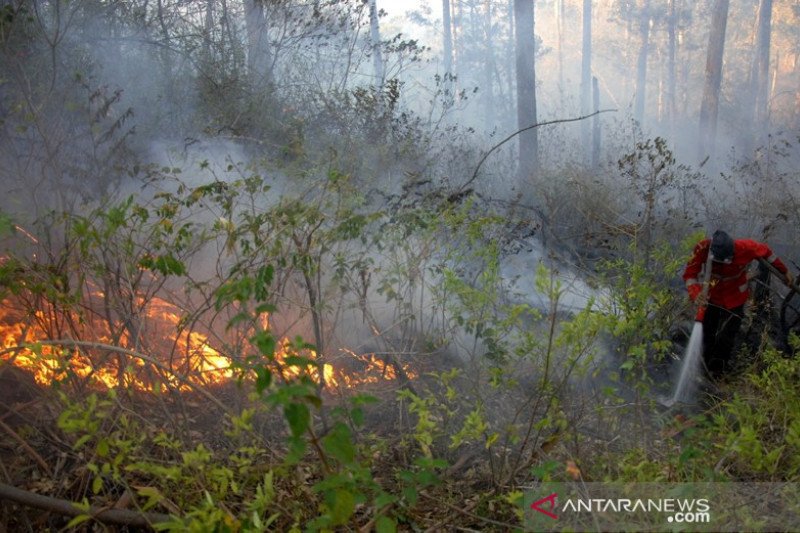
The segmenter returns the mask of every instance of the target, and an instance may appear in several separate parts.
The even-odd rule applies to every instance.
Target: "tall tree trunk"
[[[173,54],[171,52],[172,43],[169,29],[164,17],[164,8],[162,0],[157,0],[157,16],[162,36],[161,42],[163,46],[159,48],[159,55],[161,60],[162,78],[165,84],[166,95],[175,95],[175,83]],[[202,51],[202,62],[210,62],[211,37],[211,32],[213,16],[212,5],[212,0],[207,0],[206,7],[205,25],[204,29]],[[174,109],[173,105],[168,108]]]
[[[443,20],[443,64],[445,76],[446,78],[453,74],[453,30],[451,20],[451,15],[450,0],[442,0]]]
[[[666,119],[665,102],[666,104],[666,85],[665,81],[666,73],[666,62],[662,60],[662,51],[657,45],[654,51],[655,55],[655,61],[656,65],[662,65],[665,67],[658,69],[656,113],[658,123],[663,125]]]
[[[378,13],[376,0],[369,0],[370,37],[371,43],[371,50],[373,62],[373,66],[375,81],[374,85],[381,91],[384,83],[385,71],[381,48],[381,42]]]
[[[674,138],[676,115],[676,57],[677,51],[676,28],[677,23],[676,0],[669,0],[668,28],[667,26],[668,40],[667,75],[666,86],[666,102],[667,128],[669,133],[670,139]]]
[[[800,128],[800,52],[794,53],[793,73],[792,78],[797,89],[795,91],[795,98],[792,122],[795,128]]]
[[[263,0],[245,0],[245,22],[247,38],[247,64],[250,75],[255,85],[267,84],[271,82],[270,68],[271,60]]]
[[[649,49],[650,25],[651,19],[650,8],[650,4],[649,0],[642,0],[640,18],[640,39],[641,37],[640,49],[637,64],[637,72],[636,87],[634,107],[634,118],[643,125],[646,90],[647,68]]]
[[[753,139],[757,145],[762,140],[768,129],[769,72],[770,62],[772,0],[761,0],[759,5],[753,61],[752,60],[749,82],[748,101],[751,114]]]
[[[508,0],[507,6],[508,26],[510,28],[506,51],[506,61],[507,83],[509,99],[508,104],[512,115],[513,113],[515,104],[513,100],[513,96],[516,91],[516,41],[514,9],[514,4],[515,0]]]
[[[592,79],[591,68],[592,38],[592,30],[591,26],[592,16],[592,0],[583,0],[582,62],[581,75],[581,115],[588,115],[591,108]],[[583,120],[581,126],[581,138],[585,164],[590,162],[590,146],[591,142],[590,125],[589,120]]]
[[[706,76],[700,112],[699,143],[698,159],[702,161],[707,157],[713,156],[716,135],[719,101],[719,96],[721,84],[725,37],[729,7],[729,0],[715,0],[710,31],[709,42],[706,65]]]
[[[677,108],[676,117],[688,117],[690,66],[695,63],[694,58],[697,55],[691,47],[686,47],[679,47],[676,53],[680,54],[678,59],[677,82],[678,93],[676,96],[676,104]],[[678,42],[682,43],[686,42],[686,30],[679,29],[679,37]],[[682,54],[683,59],[679,59]]]
[[[484,78],[483,101],[484,113],[488,127],[491,131],[496,121],[496,115],[494,111],[494,96],[493,83],[495,68],[492,0],[484,0],[485,15],[483,18],[484,25],[485,55],[483,60],[484,68]]]
[[[776,49],[775,56],[775,67],[772,71],[771,79],[769,88],[768,101],[771,102],[777,95],[776,93],[778,77],[779,77],[781,60],[780,52]],[[767,110],[768,116],[771,115],[768,102],[768,109]]]
[[[535,46],[534,23],[534,0],[514,0],[514,8],[516,47],[517,120],[519,130],[535,125],[537,121],[535,86]],[[536,129],[532,128],[519,134],[519,163],[518,174],[520,190],[526,200],[530,198],[532,185],[531,180],[538,170],[538,137]]]
[[[558,65],[558,84],[560,100],[560,108],[563,113],[564,107],[564,96],[565,92],[564,77],[564,55],[563,51],[564,45],[564,0],[555,0],[556,15],[557,35],[557,43],[558,51],[557,55]]]
[[[598,113],[593,118],[592,147],[592,159],[591,168],[597,168],[599,164],[601,141],[600,117]],[[593,110],[594,112],[598,112],[600,104],[599,101],[599,85],[597,77],[592,77]]]
[[[202,53],[203,60],[210,61],[212,42],[212,37],[214,25],[213,13],[214,1],[212,0],[206,0],[204,23],[202,46],[203,55]],[[162,31],[167,35],[167,31],[163,17],[163,13],[162,0],[158,0],[158,6],[159,20],[162,27]],[[166,42],[167,46],[169,46],[169,42]]]
[[[463,35],[463,13],[462,2],[457,1],[451,4],[451,22],[453,46],[453,68],[455,72],[459,69],[463,45],[462,43]]]

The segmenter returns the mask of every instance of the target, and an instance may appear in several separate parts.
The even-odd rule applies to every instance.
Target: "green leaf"
[[[107,457],[109,453],[109,444],[107,439],[103,438],[98,442],[96,452],[99,457]]]
[[[376,520],[375,527],[377,533],[395,533],[397,529],[397,525],[395,520],[386,516],[381,516]]]
[[[387,493],[382,493],[376,497],[374,501],[374,505],[377,509],[381,509],[387,505],[395,503],[399,499],[395,495]]]
[[[77,450],[79,449],[89,441],[92,437],[92,435],[91,435],[86,434],[79,438],[73,446],[73,450]]]
[[[242,311],[233,316],[228,322],[226,326],[226,332],[232,328],[236,325],[240,323],[249,321],[252,317],[250,313],[246,311]]]
[[[119,227],[124,225],[127,217],[127,210],[128,205],[122,204],[123,205],[116,206],[109,208],[106,216],[111,230]]]
[[[167,255],[159,256],[155,263],[155,268],[160,272],[166,276],[171,274],[178,275],[184,275],[187,271],[186,266],[180,261],[171,255]]]
[[[289,448],[286,458],[286,463],[290,465],[298,463],[302,458],[306,449],[306,441],[301,437],[290,436],[288,440]]]
[[[271,265],[266,265],[258,270],[255,281],[254,294],[256,299],[259,301],[263,301],[267,298],[269,285],[272,283],[274,272],[274,267]]]
[[[310,413],[308,408],[305,404],[297,403],[289,403],[284,408],[284,415],[290,427],[293,437],[299,437],[308,429],[310,422]]]
[[[379,401],[377,397],[371,395],[363,394],[357,394],[351,398],[351,402],[354,406],[358,406],[378,403]]]
[[[143,486],[140,487],[135,487],[139,496],[145,497],[147,500],[143,506],[143,509],[146,510],[151,508],[160,503],[164,498],[162,494],[157,487]]]
[[[417,490],[413,487],[407,487],[409,486],[403,488],[402,492],[403,496],[408,502],[412,506],[416,504],[418,498],[418,494]]]
[[[355,447],[352,441],[352,436],[349,428],[344,423],[338,422],[332,429],[322,440],[324,450],[336,459],[343,464],[350,464],[354,462],[356,452]]]
[[[335,525],[341,525],[346,523],[353,514],[355,509],[355,497],[350,491],[343,489],[339,489],[334,492],[333,503],[331,507],[331,514]]]
[[[270,370],[266,367],[258,367],[255,369],[256,375],[256,391],[260,394],[270,386],[272,379],[272,374]]]
[[[153,270],[158,272],[165,276],[172,275],[184,275],[187,271],[185,264],[168,253],[167,255],[157,256],[153,256],[149,255],[142,258],[139,262],[139,266],[144,269]]]
[[[274,356],[276,345],[276,341],[273,335],[268,331],[262,330],[257,332],[254,336],[250,338],[250,342],[256,347],[261,355],[271,358]]]
[[[351,417],[355,426],[359,427],[363,425],[365,420],[363,409],[358,407],[351,410]]]
[[[275,311],[277,307],[273,304],[267,303],[263,303],[256,306],[254,311],[256,315],[267,313],[271,313]]]
[[[281,514],[279,513],[275,513],[271,515],[270,515],[264,523],[263,525],[265,530],[281,516]]]
[[[88,514],[82,514],[75,517],[66,525],[65,529],[71,529],[91,519],[93,517]]]

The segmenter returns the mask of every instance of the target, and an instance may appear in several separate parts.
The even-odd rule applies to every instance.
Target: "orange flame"
[[[1,358],[33,373],[36,383],[49,386],[55,381],[62,381],[72,374],[91,383],[113,388],[121,384],[143,390],[152,390],[156,381],[164,381],[173,387],[185,390],[191,388],[180,375],[188,375],[188,381],[201,384],[220,383],[232,377],[230,360],[211,347],[206,336],[199,332],[183,330],[178,327],[180,320],[177,307],[155,297],[147,310],[149,340],[154,340],[160,351],[175,351],[178,347],[182,352],[179,365],[159,364],[160,372],[155,376],[143,359],[102,349],[102,345],[112,341],[108,326],[103,328],[94,322],[87,333],[96,332],[97,347],[90,350],[72,348],[67,340],[63,348],[52,345],[37,345],[37,341],[52,338],[46,325],[54,319],[38,310],[27,321],[14,316],[9,300],[3,301],[0,310],[0,335],[5,353]],[[130,333],[122,332],[117,335],[120,347],[131,346]]]
[[[15,310],[14,301],[4,300],[0,309],[0,339],[5,349],[0,358],[32,373],[38,384],[48,385],[74,376],[90,384],[111,388],[121,385],[147,391],[158,390],[165,384],[174,389],[187,390],[193,385],[222,384],[234,377],[231,360],[212,346],[207,335],[185,328],[182,324],[181,309],[162,298],[154,297],[147,301],[137,297],[137,303],[142,311],[138,328],[72,317],[71,323],[85,325],[79,337],[96,339],[98,346],[86,347],[87,343],[82,343],[81,348],[41,344],[36,342],[54,338],[52,323],[65,318],[51,308],[46,312],[37,311],[31,316]],[[307,366],[286,363],[290,355],[296,355],[289,340],[285,338],[278,343],[273,370],[286,381],[305,374],[318,383],[321,367],[325,387],[350,388],[398,379],[398,374],[407,379],[414,379],[418,376],[406,365],[384,361],[375,354],[359,354],[343,348],[335,366],[327,362],[320,365],[317,354],[311,349],[302,354],[308,362]],[[115,352],[102,345],[117,345],[131,350]],[[101,301],[105,294],[95,290],[91,299]],[[268,316],[262,319],[262,327],[268,329]],[[132,356],[133,352],[142,353],[141,357]]]

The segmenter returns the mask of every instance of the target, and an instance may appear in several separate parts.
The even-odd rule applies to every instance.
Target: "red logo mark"
[[[555,511],[557,492],[550,495],[537,501],[532,503],[530,507],[535,510],[548,516],[553,519],[557,519],[559,517],[551,511]],[[539,507],[546,502],[549,502],[549,510],[544,509]]]

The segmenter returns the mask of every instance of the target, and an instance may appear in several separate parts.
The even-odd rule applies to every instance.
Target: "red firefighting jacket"
[[[766,259],[781,272],[787,274],[787,268],[766,244],[748,239],[735,239],[734,244],[734,255],[731,263],[712,262],[712,271],[710,280],[709,303],[729,309],[733,309],[742,305],[746,302],[749,296],[749,288],[747,276],[748,264],[757,259]],[[708,256],[711,240],[705,238],[695,246],[693,255],[687,264],[683,275],[687,288],[691,285],[699,283],[700,275]]]

